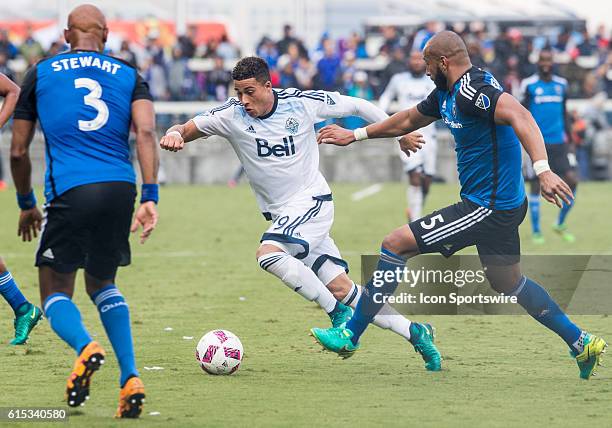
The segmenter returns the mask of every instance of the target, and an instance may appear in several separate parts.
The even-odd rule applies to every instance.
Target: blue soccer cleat
[[[410,332],[411,336],[410,340],[416,352],[420,353],[425,363],[425,368],[430,371],[440,371],[442,358],[440,353],[434,344],[435,338],[435,329],[429,324],[422,324],[413,322],[410,326]]]

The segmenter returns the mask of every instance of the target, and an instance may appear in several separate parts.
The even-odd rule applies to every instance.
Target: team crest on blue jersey
[[[491,104],[491,102],[488,96],[483,93],[481,93],[478,97],[475,104],[476,106],[477,107],[483,110],[488,110]]]
[[[558,95],[561,95],[562,91],[562,89],[561,85],[555,85],[555,90]]]
[[[296,134],[297,133],[299,128],[299,124],[295,118],[291,117],[292,118],[287,119],[285,126],[288,131],[292,134]]]
[[[544,91],[542,87],[537,87],[535,90],[535,94],[538,95],[542,95]]]

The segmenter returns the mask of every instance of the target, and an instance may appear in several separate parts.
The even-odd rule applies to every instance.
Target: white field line
[[[351,195],[351,199],[356,202],[362,200],[366,198],[374,195],[378,193],[382,190],[383,186],[380,184],[374,184],[372,185],[367,187],[354,193]]]

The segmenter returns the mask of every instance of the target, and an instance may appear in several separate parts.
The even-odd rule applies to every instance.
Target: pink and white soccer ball
[[[238,337],[229,331],[218,329],[206,333],[200,340],[196,348],[196,357],[202,369],[209,374],[218,375],[226,375],[231,374],[237,371],[243,358],[244,352],[242,344]]]

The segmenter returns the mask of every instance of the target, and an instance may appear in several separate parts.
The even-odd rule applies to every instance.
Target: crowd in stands
[[[271,68],[274,87],[313,88],[338,91],[347,94],[357,94],[369,99],[377,97],[394,74],[405,70],[409,52],[414,49],[421,50],[430,37],[446,26],[437,22],[428,22],[414,32],[403,33],[402,29],[390,26],[380,28],[382,41],[377,52],[368,52],[364,38],[356,33],[336,40],[324,33],[316,46],[306,46],[289,25],[284,26],[283,36],[279,41],[264,36],[255,47],[256,54],[266,60]],[[509,27],[493,38],[484,23],[475,22],[467,24],[460,23],[447,27],[461,34],[467,44],[473,63],[492,72],[509,92],[516,92],[522,79],[535,72],[534,62],[538,51],[545,47],[551,48],[562,60],[557,71],[570,81],[570,96],[575,98],[588,97],[602,91],[612,98],[612,42],[603,25],[592,35],[587,30],[577,32],[567,28],[554,36],[526,37],[518,29]],[[151,38],[136,46],[123,42],[120,48],[111,53],[137,66],[150,85],[154,97],[158,100],[225,100],[230,92],[231,75],[228,64],[240,56],[240,51],[226,36],[211,40],[205,44],[197,44],[194,29],[190,28],[187,33],[178,37],[174,46],[165,46],[157,39]],[[61,40],[54,43],[46,51],[30,30],[21,41],[12,41],[6,31],[0,29],[0,71],[17,81],[20,77],[11,69],[9,60],[21,57],[29,66],[45,56],[60,52],[67,48]],[[358,68],[361,60],[382,57],[387,64],[382,69],[365,71]],[[190,59],[209,58],[215,66],[203,71],[190,68]],[[586,57],[590,59],[586,66],[579,60]]]

